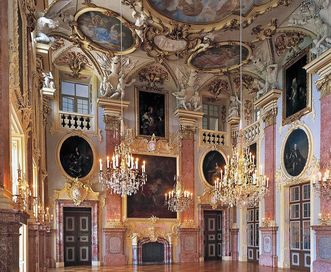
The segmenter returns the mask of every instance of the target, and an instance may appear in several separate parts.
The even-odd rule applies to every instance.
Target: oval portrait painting
[[[88,11],[80,15],[77,20],[78,29],[82,32],[84,36],[94,43],[105,49],[116,51],[121,51],[121,46],[123,51],[127,50],[134,46],[135,42],[133,35],[130,29],[123,24],[122,24],[120,20],[114,16],[108,16],[104,14],[100,11]],[[122,45],[120,44],[122,39]]]
[[[83,138],[79,136],[71,136],[64,140],[60,148],[59,156],[61,165],[66,174],[73,178],[83,178],[87,176],[90,172],[92,168],[93,164],[93,152],[91,147],[89,143]]]
[[[197,54],[190,59],[190,64],[196,68],[202,70],[212,70],[216,69],[223,70],[230,70],[234,68],[239,65],[240,61],[240,44],[225,44],[210,48]],[[248,49],[244,46],[242,46],[242,57],[243,61],[247,61],[250,54]]]
[[[309,144],[308,137],[306,133],[303,129],[296,129],[291,132],[286,141],[284,151],[283,158],[284,166],[288,174],[295,177],[301,174],[307,162],[309,151]]]
[[[215,151],[209,151],[205,156],[203,160],[202,168],[203,174],[205,180],[209,185],[214,186],[215,179],[221,177],[221,169],[224,173],[224,167],[226,164],[225,158],[223,156],[220,152],[213,150]]]

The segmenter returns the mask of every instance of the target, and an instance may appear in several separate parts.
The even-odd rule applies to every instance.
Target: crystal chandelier
[[[231,160],[228,156],[228,163],[225,167],[223,176],[223,171],[221,171],[220,176],[215,179],[214,184],[214,195],[219,201],[232,207],[235,206],[248,206],[252,205],[255,206],[264,196],[267,191],[268,185],[268,178],[257,170],[257,168],[254,162],[254,155],[251,154],[248,149],[244,149],[240,140],[239,148],[234,148]]]
[[[312,183],[314,188],[316,192],[330,199],[331,197],[331,178],[330,171],[328,168],[323,174],[320,172],[319,171],[317,175],[313,175]]]
[[[122,196],[135,194],[146,182],[147,178],[145,171],[146,164],[144,160],[140,169],[139,166],[139,159],[132,156],[131,149],[125,142],[126,141],[121,141],[120,145],[116,146],[111,160],[107,155],[105,171],[103,170],[104,168],[102,159],[99,160],[99,182],[106,187],[112,190],[113,192]]]
[[[240,1],[240,58],[239,63],[240,67],[240,112],[239,135],[237,141],[237,145],[233,150],[231,159],[228,156],[228,161],[225,167],[223,176],[223,171],[221,171],[219,175],[214,181],[213,200],[219,201],[232,207],[235,206],[241,206],[256,205],[264,196],[268,187],[268,178],[262,174],[262,171],[258,171],[255,162],[254,158],[247,148],[244,149],[243,144],[243,133],[242,129],[243,125],[243,107],[242,103],[243,99],[243,78],[242,55],[242,37],[243,33],[242,26],[242,1]]]
[[[174,176],[175,184],[173,190],[172,190],[167,193],[165,193],[165,205],[167,205],[169,210],[173,212],[182,212],[186,210],[190,206],[193,201],[193,193],[192,193],[188,191],[184,190],[181,180],[179,176]]]

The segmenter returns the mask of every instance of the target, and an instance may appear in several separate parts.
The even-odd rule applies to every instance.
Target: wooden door
[[[204,216],[204,234],[205,256],[205,260],[214,260],[221,259],[222,257],[222,213],[218,211],[205,211]]]
[[[64,222],[63,220],[64,228],[64,258],[65,266],[87,265],[91,265],[91,227],[91,208],[64,208]]]
[[[253,262],[258,262],[259,260],[259,208],[258,206],[256,207],[249,207],[247,210],[247,257],[248,261]]]
[[[290,264],[291,268],[295,268],[301,271],[309,271],[311,259],[310,254],[310,186],[309,182],[304,184],[296,185],[290,187],[290,223],[289,227],[290,235]]]

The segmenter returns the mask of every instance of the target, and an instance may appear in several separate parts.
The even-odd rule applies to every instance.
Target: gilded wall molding
[[[321,98],[322,98],[330,94],[331,94],[331,73],[327,75],[322,77],[316,81],[316,85],[318,89],[321,93]]]

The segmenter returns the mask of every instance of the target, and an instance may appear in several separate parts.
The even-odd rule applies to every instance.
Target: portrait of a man
[[[220,152],[213,150],[215,151],[209,151],[205,156],[203,160],[203,164],[202,167],[204,178],[207,183],[212,186],[214,186],[215,181],[217,178],[221,178],[222,171],[224,175],[224,167],[226,164],[225,160],[223,156]]]
[[[295,129],[290,134],[286,141],[284,152],[284,165],[286,170],[289,175],[293,176],[297,176],[301,174],[307,162],[309,148],[309,144],[307,135],[304,130],[300,129]]]
[[[306,71],[303,67],[308,63],[308,56],[309,55],[305,54],[293,61],[285,67],[284,71],[285,75],[284,77],[285,81],[285,92],[283,98],[285,105],[283,114],[283,118],[287,118],[292,116],[296,114],[297,115],[304,111],[309,105],[309,101],[307,83],[307,75]]]
[[[165,112],[166,106],[166,98],[165,94],[143,91],[138,91],[138,117],[137,115],[138,122],[138,134],[142,136],[152,136],[154,133],[156,137],[166,137],[166,116]]]
[[[75,178],[82,178],[88,175],[92,168],[93,164],[93,153],[91,148],[88,142],[84,138],[77,136],[71,136],[64,141],[61,146],[60,151],[60,159],[61,165],[63,169],[70,177]]]

